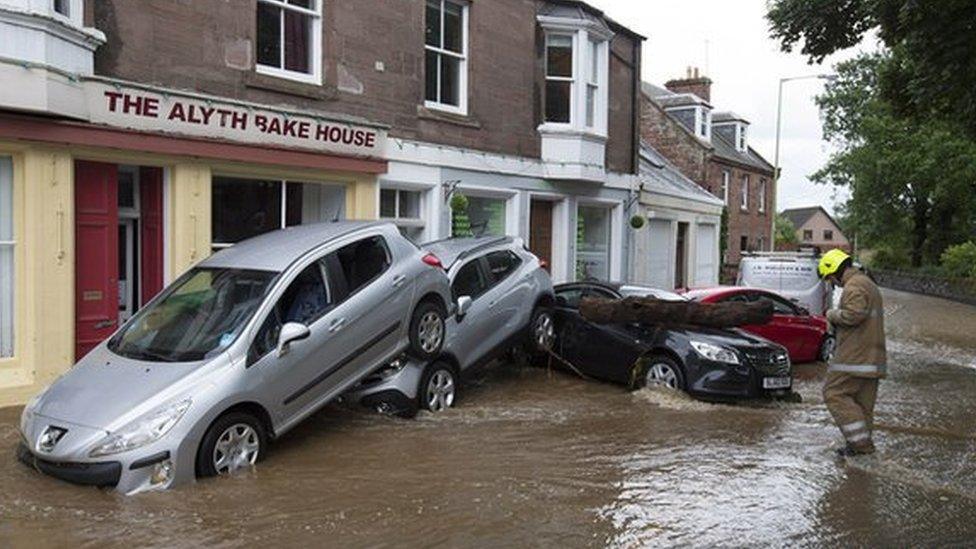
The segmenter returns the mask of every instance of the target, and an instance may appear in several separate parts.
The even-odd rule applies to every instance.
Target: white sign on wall
[[[380,157],[385,146],[386,131],[382,128],[324,118],[313,113],[289,112],[264,108],[259,105],[224,101],[220,99],[172,91],[152,91],[140,88],[108,84],[100,81],[87,81],[85,85],[91,122],[135,130],[216,139],[254,144],[306,149],[343,155],[362,157]]]

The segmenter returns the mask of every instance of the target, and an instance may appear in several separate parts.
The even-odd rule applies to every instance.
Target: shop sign
[[[89,81],[86,85],[91,122],[135,130],[209,138],[253,144],[308,149],[336,154],[366,157],[381,156],[386,136],[385,129],[325,118],[312,113],[288,112],[263,108],[259,105],[229,102],[216,98],[172,92],[165,93],[138,88],[112,85],[101,82]]]

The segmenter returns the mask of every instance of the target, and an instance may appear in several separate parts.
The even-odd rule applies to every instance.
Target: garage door
[[[672,252],[672,223],[668,220],[649,220],[649,246],[647,254],[649,281],[650,285],[657,288],[669,289],[673,288],[672,275],[672,264],[671,260]]]
[[[708,286],[712,286],[718,284],[718,273],[717,250],[716,246],[717,238],[717,229],[715,225],[708,224],[698,225],[695,280],[695,286],[699,287]]]

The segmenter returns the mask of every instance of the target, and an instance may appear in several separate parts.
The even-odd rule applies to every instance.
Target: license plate
[[[763,389],[783,389],[791,387],[792,381],[791,377],[768,377],[763,379]]]

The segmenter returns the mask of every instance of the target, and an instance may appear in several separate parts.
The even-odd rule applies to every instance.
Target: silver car
[[[448,279],[439,260],[402,237],[392,223],[338,222],[294,227],[256,237],[215,254],[179,278],[121,328],[26,406],[21,421],[20,459],[40,471],[76,483],[112,487],[126,494],[172,486],[198,477],[225,474],[252,465],[266,453],[268,443],[404,351],[423,360],[439,356],[445,340],[445,321],[451,299]]]
[[[438,412],[453,406],[457,396],[460,372],[484,364],[511,349],[525,350],[530,354],[540,354],[551,348],[556,336],[551,308],[554,302],[552,281],[538,258],[525,249],[520,239],[508,237],[450,238],[423,245],[424,249],[441,258],[449,274],[452,296],[455,302],[454,313],[447,321],[447,338],[442,355],[433,361],[403,356],[384,366],[353,389],[346,398],[382,412],[411,417],[420,409]]]

